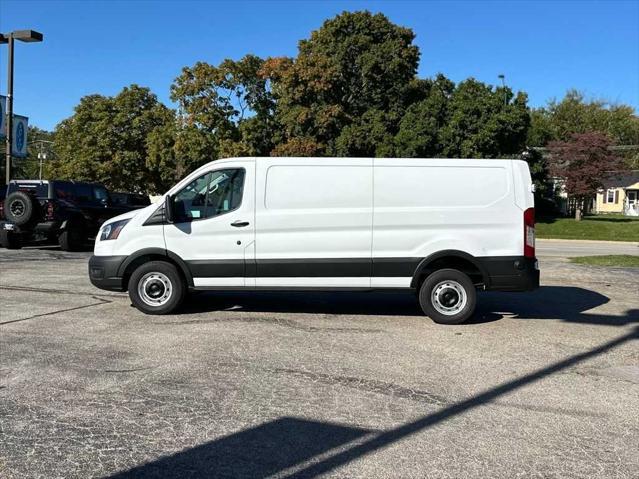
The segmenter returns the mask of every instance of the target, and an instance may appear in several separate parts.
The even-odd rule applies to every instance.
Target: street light
[[[507,105],[507,95],[505,81],[505,75],[503,74],[499,74],[498,77],[502,82],[502,86],[504,90],[504,104]]]
[[[49,150],[54,143],[55,142],[46,140],[36,140],[32,142],[31,141],[30,145],[39,144],[39,151],[37,156],[39,163],[39,179],[42,180],[43,161],[46,161],[48,157],[47,152],[43,150],[45,149],[42,147],[46,144]]]
[[[27,43],[40,42],[44,39],[41,33],[31,30],[17,30],[12,32],[4,34],[0,34],[0,44],[8,43],[8,63],[7,100],[7,117],[6,148],[6,184],[8,185],[10,181],[11,175],[10,171],[11,167],[12,147],[13,109],[13,82],[14,60],[14,41],[19,40]]]

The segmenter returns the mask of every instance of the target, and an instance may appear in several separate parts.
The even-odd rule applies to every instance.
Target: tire
[[[70,220],[66,228],[58,237],[58,242],[62,250],[67,251],[80,251],[82,248],[86,240],[86,235],[84,226],[80,221]]]
[[[463,323],[473,315],[476,305],[476,290],[474,284],[466,274],[454,269],[442,269],[430,274],[423,282],[419,291],[419,302],[424,313],[437,323],[450,325]]]
[[[10,221],[19,226],[24,226],[36,219],[37,213],[37,209],[39,206],[34,198],[28,193],[21,191],[16,191],[7,196],[4,203],[4,213],[6,218]]]
[[[131,276],[128,283],[129,296],[134,306],[139,310],[147,314],[157,315],[168,314],[177,309],[182,303],[186,293],[186,288],[184,280],[174,265],[163,261],[152,261],[143,264],[136,269]]]
[[[21,237],[17,234],[13,232],[2,229],[0,232],[0,246],[9,249],[22,249],[22,244]]]

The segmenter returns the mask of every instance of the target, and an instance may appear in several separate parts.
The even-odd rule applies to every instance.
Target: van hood
[[[158,203],[153,203],[143,208],[135,209],[127,212],[109,219],[103,223],[106,224],[104,225],[114,222],[126,219],[131,219],[138,216],[143,215],[148,215],[150,211],[155,211],[158,207]]]

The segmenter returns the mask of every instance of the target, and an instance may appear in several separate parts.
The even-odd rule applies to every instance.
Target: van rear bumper
[[[95,286],[101,289],[112,291],[124,291],[123,278],[118,276],[118,271],[127,256],[97,256],[93,255],[90,259],[88,265],[90,281]]]
[[[487,276],[486,290],[501,291],[529,291],[539,288],[540,276],[537,258],[517,257],[480,257],[476,258],[480,263]]]

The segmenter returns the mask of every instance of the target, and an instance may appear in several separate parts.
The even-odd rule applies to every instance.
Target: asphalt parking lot
[[[575,250],[599,252],[616,246],[568,242],[539,242],[543,287],[533,293],[481,293],[477,317],[471,324],[440,327],[421,315],[413,296],[402,294],[217,293],[195,295],[179,315],[147,317],[132,307],[126,295],[99,291],[89,284],[85,266],[90,253],[64,253],[54,248],[0,249],[0,478],[138,477],[280,477],[443,478],[584,477],[637,478],[639,462],[639,270],[572,265],[565,258]]]

